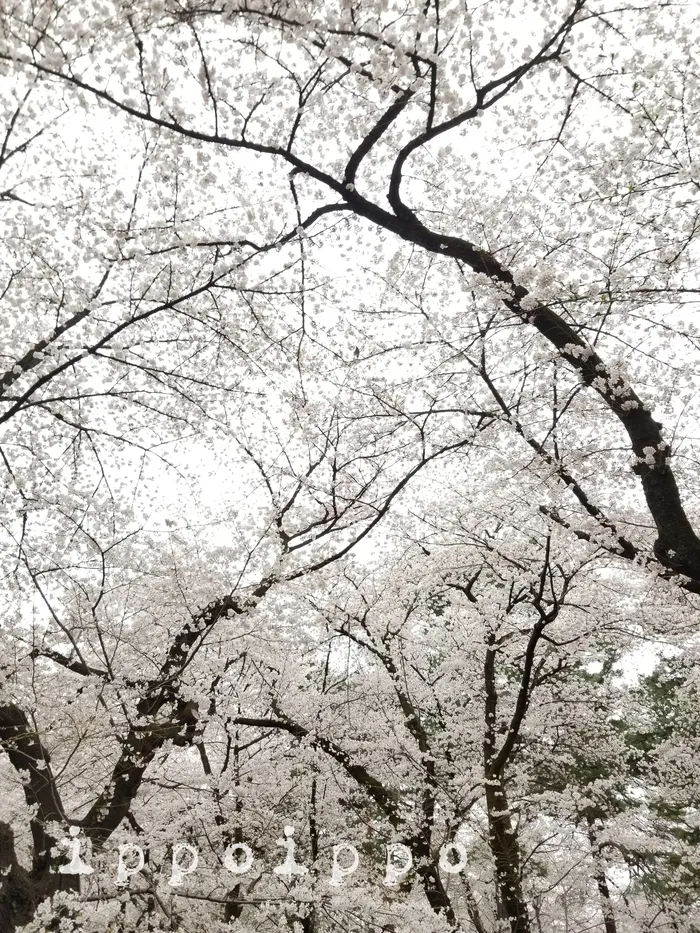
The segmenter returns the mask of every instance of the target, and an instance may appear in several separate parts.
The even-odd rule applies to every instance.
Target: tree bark
[[[79,877],[51,872],[48,861],[39,859],[33,869],[28,871],[18,863],[14,845],[14,834],[10,826],[0,822],[0,870],[3,874],[0,885],[0,932],[5,933],[15,933],[16,929],[28,923],[33,919],[36,909],[42,901],[60,891],[79,891]],[[54,917],[57,930],[61,916]]]
[[[589,813],[585,816],[588,824],[588,837],[595,866],[594,878],[599,893],[605,929],[605,933],[618,933],[606,874],[595,832],[593,816]]]
[[[484,674],[486,693],[485,711],[484,758],[485,793],[487,807],[488,839],[494,862],[499,919],[508,921],[510,933],[530,933],[531,927],[528,907],[523,893],[520,850],[516,827],[512,821],[502,768],[506,762],[503,756],[496,753],[496,734],[495,725],[497,706],[497,696],[495,676],[495,637],[491,634],[487,640]]]
[[[530,933],[531,927],[528,907],[522,887],[520,852],[516,829],[511,818],[508,800],[503,780],[499,778],[487,779],[486,792],[487,814],[489,834],[489,844],[494,861],[500,918],[506,920],[509,924],[510,933]]]

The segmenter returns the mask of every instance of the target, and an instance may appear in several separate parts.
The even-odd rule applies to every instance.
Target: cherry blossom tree
[[[104,3],[10,0],[0,12],[0,117],[1,295],[7,324],[0,345],[3,615],[0,737],[7,812],[1,824],[3,884],[0,915],[7,929],[303,929],[545,931],[697,929],[695,797],[679,793],[674,755],[694,774],[685,746],[659,725],[639,761],[630,750],[643,730],[625,672],[639,643],[676,653],[693,672],[700,573],[695,442],[697,247],[697,25],[692,8],[651,3],[610,8],[582,0],[527,5],[427,3],[108,0]],[[350,827],[363,860],[353,885],[330,886],[319,866]],[[198,847],[207,866],[188,872],[184,890],[164,879],[179,842]],[[108,874],[119,847],[145,844],[148,860],[126,887]],[[60,873],[71,826],[98,868],[90,879]],[[410,849],[414,873],[385,884],[385,845]],[[260,867],[244,876],[225,868],[223,851],[249,841]],[[309,872],[288,877],[272,869],[292,834]],[[442,847],[460,845],[468,867],[452,873]],[[663,885],[647,884],[651,864],[670,868]],[[671,813],[658,805],[666,792],[678,795]]]

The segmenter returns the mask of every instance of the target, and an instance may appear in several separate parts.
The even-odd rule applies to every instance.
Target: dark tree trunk
[[[487,780],[486,790],[487,813],[489,832],[489,844],[494,860],[500,919],[507,920],[510,926],[510,933],[530,933],[531,928],[528,908],[523,892],[522,886],[520,853],[516,829],[511,818],[506,791],[502,779],[498,777]]]
[[[17,862],[14,844],[14,835],[11,827],[4,823],[0,823],[0,869],[3,873],[0,885],[0,932],[5,933],[14,933],[17,928],[31,921],[39,904],[47,898],[60,891],[77,891],[79,887],[79,876],[67,875],[51,872],[48,862],[43,858],[39,859],[39,866],[29,872]],[[61,919],[57,914],[55,921],[57,930]]]
[[[589,813],[586,817],[588,825],[588,837],[595,864],[595,871],[594,876],[600,897],[601,909],[603,914],[605,933],[618,933],[606,873],[600,858],[600,851],[595,832],[593,816]]]
[[[484,667],[485,702],[484,761],[485,791],[489,835],[488,840],[494,864],[499,919],[508,921],[510,933],[530,933],[531,929],[528,906],[523,895],[520,851],[516,825],[512,821],[503,773],[503,769],[514,747],[511,737],[516,734],[514,728],[497,754],[495,725],[498,701],[495,674],[495,636],[491,633],[487,639]],[[517,724],[518,729],[527,705],[527,688],[529,684],[529,666],[524,674],[521,707]],[[528,655],[531,661],[539,634],[537,625],[528,645]]]

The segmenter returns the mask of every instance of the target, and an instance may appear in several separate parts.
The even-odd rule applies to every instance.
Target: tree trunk
[[[506,791],[501,777],[493,777],[486,780],[486,795],[489,836],[489,844],[494,860],[499,908],[499,917],[508,921],[510,933],[530,933],[531,928],[528,907],[523,894],[521,876],[520,853],[516,831],[511,818]]]
[[[485,725],[483,746],[484,760],[485,791],[489,834],[488,839],[494,862],[499,919],[508,921],[510,933],[530,933],[531,928],[528,907],[523,894],[522,885],[520,852],[516,828],[512,821],[503,774],[503,769],[514,748],[514,743],[504,744],[500,753],[496,754],[496,733],[495,728],[498,700],[495,673],[495,636],[491,632],[487,638],[484,666],[485,705],[484,709]],[[541,629],[536,626],[528,646],[528,654],[533,655]],[[527,689],[524,689],[520,722],[527,706]],[[529,681],[529,667],[524,674],[526,688]]]
[[[618,933],[605,869],[601,858],[594,827],[594,820],[591,814],[587,814],[588,835],[595,866],[594,876],[600,897],[601,909],[603,914],[605,933]]]
[[[29,872],[17,862],[14,844],[14,835],[10,826],[0,822],[0,869],[3,873],[0,888],[0,932],[5,933],[15,933],[16,929],[30,922],[33,918],[38,905],[47,898],[60,891],[79,891],[79,876],[61,874],[51,872],[47,863],[42,859],[40,866]],[[61,917],[57,915],[54,922],[57,930]],[[55,927],[51,926],[47,931]]]

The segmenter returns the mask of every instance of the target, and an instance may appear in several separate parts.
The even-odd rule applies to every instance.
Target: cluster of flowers
[[[387,886],[397,885],[412,869],[413,861],[410,848],[400,842],[386,845],[386,869],[383,883]],[[359,867],[359,853],[351,843],[342,842],[333,846],[332,866],[330,884],[340,887]],[[182,886],[185,877],[195,872],[199,863],[198,850],[186,842],[173,845],[171,874],[168,884],[174,887]],[[128,886],[130,877],[137,874],[144,868],[145,858],[143,849],[136,844],[126,843],[119,846],[116,885]],[[273,868],[274,873],[286,879],[307,874],[309,869],[295,860],[294,827],[284,826],[284,836],[276,841],[286,852],[284,862]],[[91,875],[95,869],[85,862],[80,854],[81,843],[78,827],[70,827],[70,838],[64,838],[60,843],[69,850],[70,863],[58,867],[57,871],[62,874]],[[244,874],[251,870],[254,860],[252,849],[244,843],[234,843],[226,849],[223,859],[224,868],[236,875]],[[441,871],[452,874],[460,873],[467,865],[467,851],[460,843],[449,843],[440,848],[439,863]],[[344,860],[350,863],[342,866],[339,858],[343,852]]]

